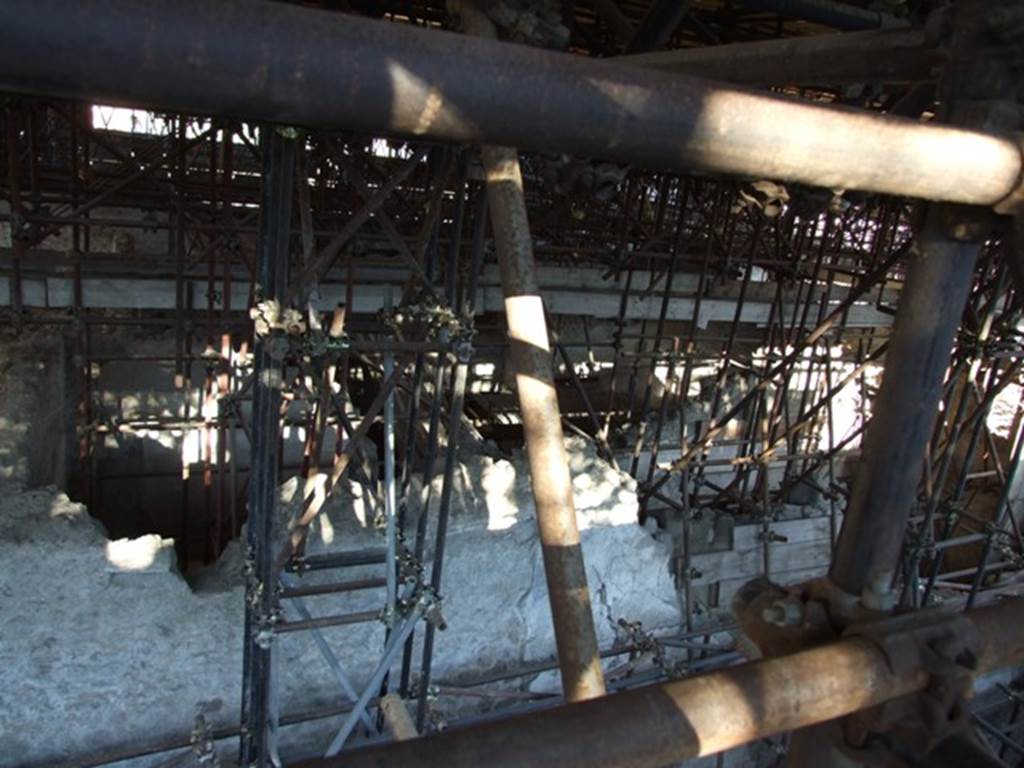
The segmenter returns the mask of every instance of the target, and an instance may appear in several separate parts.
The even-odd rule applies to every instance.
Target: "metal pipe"
[[[941,495],[947,484],[947,477],[963,431],[970,424],[964,417],[970,394],[978,390],[977,377],[983,361],[980,349],[971,362],[942,452],[942,458],[939,471],[932,483],[934,489],[928,503],[921,529],[921,543],[934,536],[934,521]],[[952,517],[947,515],[943,521],[939,544],[934,545],[935,552],[928,580],[920,602],[926,607],[943,564],[945,548],[956,545],[957,539],[948,539],[957,527]],[[1001,268],[977,338],[978,347],[984,347],[991,336],[992,328],[1008,274],[1006,268]],[[973,451],[976,441],[972,435],[969,452],[961,456],[964,478],[973,458]],[[998,376],[998,362],[987,372],[990,392]],[[958,480],[950,500],[954,503],[959,501],[965,480]],[[919,570],[918,559],[914,557],[909,564],[916,578]],[[983,541],[986,537],[982,534],[976,534],[976,541]],[[985,412],[987,417],[987,408],[978,408],[979,412]],[[972,600],[968,598],[968,607],[972,606]],[[936,431],[941,434],[941,426]]]
[[[567,456],[551,364],[550,349],[543,305],[536,276],[518,157],[514,148],[484,147],[482,152],[487,179],[489,204],[503,286],[510,341],[509,355],[514,368],[549,595],[566,700],[573,701],[604,694],[604,686],[578,529]]]
[[[386,579],[387,583],[386,614],[389,619],[395,615],[398,587],[398,568],[396,562],[396,556],[398,544],[398,532],[396,524],[396,514],[397,506],[395,468],[395,389],[391,389],[385,402],[384,411],[384,480],[383,484],[386,530]],[[393,353],[385,353],[383,363],[385,379],[393,375],[395,362]],[[386,292],[385,311],[390,311],[392,303],[390,287]]]
[[[869,10],[834,0],[741,0],[743,5],[751,9],[775,13],[785,18],[797,19],[845,30],[865,30],[893,26],[908,26],[907,21],[879,11]]]
[[[989,530],[983,548],[979,564],[972,580],[971,590],[967,602],[968,607],[973,606],[988,566],[993,547],[994,532],[1003,530],[1008,518],[1013,519],[1013,512],[1010,497],[1024,454],[1024,429],[1018,429],[1012,454],[1000,497],[996,507],[994,518],[994,528]]]
[[[871,82],[908,83],[934,81],[947,58],[943,51],[928,46],[925,33],[919,30],[890,30],[832,35],[815,35],[633,54],[616,58],[616,62],[709,79],[749,85],[830,85]]]
[[[280,595],[281,599],[292,599],[304,597],[337,594],[347,592],[375,589],[386,586],[387,581],[383,578],[369,578],[338,582],[303,585],[296,582],[282,590]]]
[[[676,29],[689,11],[690,0],[656,0],[651,5],[628,43],[626,50],[630,53],[637,53],[659,49],[669,42]]]
[[[455,365],[447,431],[441,496],[439,502],[430,585],[435,594],[442,594],[442,578],[448,526],[454,489],[455,466],[458,458],[459,436],[462,428],[460,421],[464,408],[466,385],[471,354],[466,350]],[[428,711],[428,695],[432,669],[435,625],[428,622],[425,632],[422,652],[421,671],[419,683],[420,694],[417,706],[416,725],[421,731],[425,728]],[[426,506],[421,514],[424,519],[428,512]],[[434,395],[440,400],[442,394],[438,391]]]
[[[691,678],[643,687],[622,693],[464,729],[455,728],[433,737],[349,752],[338,760],[301,763],[302,768],[365,768],[400,765],[409,768],[485,765],[495,768],[529,765],[535,768],[595,768],[603,766],[659,766],[724,751],[761,738],[827,721],[925,688],[930,677],[923,669],[901,676],[894,673],[877,645],[854,638],[777,658],[750,663]],[[979,661],[979,674],[1024,661],[1024,634],[1018,631],[1024,616],[1024,600],[1011,600],[967,613],[983,640]]]
[[[432,395],[433,399],[429,414],[427,441],[422,474],[424,491],[419,512],[414,530],[413,549],[413,557],[416,562],[423,562],[427,539],[428,516],[434,491],[434,469],[437,458],[443,388],[448,362],[446,357],[439,357],[435,363]],[[421,390],[417,390],[411,403],[407,437],[406,467],[409,467],[414,458],[416,431],[419,421],[415,416]],[[412,669],[413,641],[414,633],[407,643],[403,652],[402,670],[400,676],[400,693],[405,696],[408,692]],[[418,360],[420,380],[418,385],[421,389],[423,367],[422,362]],[[407,494],[411,486],[406,487]]]
[[[360,612],[320,617],[313,617],[308,619],[289,621],[280,621],[275,624],[275,632],[280,634],[347,625],[374,622],[380,619],[381,613],[378,609]]]
[[[609,62],[261,0],[159,2],[155,0],[8,0],[0,33],[0,89],[310,126],[497,145],[608,158],[647,167],[710,171],[801,182],[811,185],[985,205],[996,205],[1021,190],[1021,146],[1013,139],[831,106],[816,105]]]
[[[689,185],[683,180],[681,194],[680,214],[677,219],[671,246],[672,257],[664,271],[664,288],[651,351],[660,353],[665,329],[666,320],[672,296],[672,287],[678,263],[679,242],[684,231],[686,202],[690,191]],[[644,447],[648,418],[648,410],[656,376],[655,360],[648,367],[644,391],[638,413],[637,433],[629,472],[631,476],[638,477],[640,456]],[[651,449],[648,470],[648,479],[655,462],[660,440],[665,407],[669,397],[676,364],[674,356],[670,364],[669,383],[662,395],[656,425],[654,439]],[[655,282],[655,275],[652,271],[650,276],[648,290],[652,290]],[[699,302],[695,300],[694,317],[699,319]],[[641,521],[645,519],[646,510],[644,505],[641,510]],[[659,194],[660,200],[667,200],[668,194]],[[667,186],[662,189],[667,192]]]
[[[504,146],[481,147],[489,208],[504,296],[510,344],[509,356],[514,372],[523,428],[564,696],[570,702],[603,696],[605,688],[575,510],[572,485],[553,374],[547,322],[538,282],[517,149]],[[463,22],[470,33],[488,37],[496,36],[492,23],[471,5],[462,5]]]
[[[319,626],[312,625],[309,627],[313,638],[325,662],[331,671],[346,697],[353,702],[357,700],[358,695],[348,676],[331,648]],[[291,598],[293,607],[303,621],[309,622],[313,621],[313,617],[301,597],[293,594]],[[281,574],[280,579],[283,597],[289,587],[295,588],[298,581],[288,574]],[[369,714],[364,711],[361,719],[369,733],[376,733],[375,725]]]
[[[283,363],[270,353],[266,338],[258,337],[256,344],[256,371],[253,408],[253,439],[247,534],[251,561],[247,570],[242,703],[243,736],[240,747],[240,763],[245,764],[269,764],[274,748],[270,725],[277,722],[278,703],[271,682],[275,646],[272,631],[277,609],[277,580],[272,549],[280,526],[275,512],[278,495],[278,472],[280,445],[279,425]],[[272,128],[263,132],[264,162],[259,244],[260,282],[267,298],[273,300],[282,298],[287,290],[288,260],[288,227],[291,211],[296,140],[284,137]]]
[[[16,320],[19,324],[23,306],[22,283],[22,265],[27,249],[24,234],[21,230],[24,212],[22,207],[19,178],[18,137],[18,118],[13,110],[8,110],[6,117],[7,125],[8,191],[13,220],[20,226],[11,226],[12,270],[9,282],[10,304],[14,311]]]
[[[389,671],[396,657],[416,625],[425,612],[428,605],[419,598],[391,636],[385,648],[383,656],[372,676],[329,745],[325,754],[325,758],[331,758],[338,754],[368,705],[375,691],[380,689],[382,681]],[[412,595],[406,594],[402,599],[408,599]]]
[[[933,206],[915,246],[899,305],[886,358],[886,368],[865,438],[863,456],[837,543],[829,576],[841,589],[858,596],[873,573],[895,571],[937,411],[955,334],[970,290],[974,266],[980,248],[979,244],[959,242],[945,234],[942,210]]]

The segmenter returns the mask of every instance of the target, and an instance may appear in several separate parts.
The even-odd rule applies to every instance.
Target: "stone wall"
[[[191,587],[176,571],[172,541],[155,536],[112,542],[86,509],[52,488],[9,496],[0,502],[0,591],[5,619],[0,628],[0,765],[48,765],[105,748],[187,735],[198,706],[217,724],[237,723],[240,694],[243,615],[242,556],[237,543]],[[554,647],[532,501],[521,455],[509,461],[471,455],[460,464],[442,588],[447,629],[438,635],[434,668],[436,680],[459,679],[553,657]],[[636,524],[636,497],[632,481],[608,467],[580,444],[572,444],[574,486],[599,638],[604,648],[616,641],[618,618],[642,622],[645,630],[672,631],[680,624],[680,608],[669,570],[670,549]],[[279,635],[282,711],[297,712],[345,700],[310,632]],[[309,552],[341,551],[383,544],[374,522],[376,508],[359,485],[349,483],[315,526]],[[383,625],[373,622],[322,630],[324,635],[356,689],[368,680],[383,646]],[[319,616],[383,607],[383,590],[305,599],[308,610]],[[282,521],[299,501],[294,480],[282,487]],[[344,579],[383,574],[382,566],[347,569]],[[314,737],[303,735],[303,747],[325,737],[337,721],[328,719]],[[304,575],[305,583],[340,578],[337,572]],[[284,619],[300,618],[292,601],[285,601]],[[284,747],[299,749],[285,730]]]

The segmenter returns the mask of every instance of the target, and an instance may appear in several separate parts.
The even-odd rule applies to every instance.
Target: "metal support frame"
[[[279,444],[279,419],[283,366],[281,360],[267,349],[269,338],[257,339],[252,429],[253,437],[253,468],[250,483],[247,547],[246,613],[244,638],[242,718],[244,726],[240,749],[240,762],[244,765],[266,765],[279,763],[274,739],[278,718],[278,703],[274,684],[275,647],[273,634],[278,612],[277,581],[273,549],[279,530],[277,519]],[[260,284],[268,300],[282,300],[286,294],[288,283],[289,240],[294,182],[296,142],[270,126],[262,131],[261,140],[264,162],[259,244]]]
[[[907,560],[914,579],[923,561],[930,566],[925,603],[932,588],[962,589],[969,604],[983,594],[984,578],[1014,564],[1021,534],[1003,497],[992,525],[965,534],[946,524],[937,537],[932,529],[938,508],[962,496],[968,476],[991,473],[1007,492],[1020,458],[1020,440],[1004,467],[999,448],[983,425],[998,388],[1019,376],[1019,365],[999,361],[1018,352],[993,350],[983,335],[957,340],[957,362],[944,389],[942,375],[973,274],[977,246],[952,240],[965,234],[943,226],[933,209],[899,303],[891,342],[846,327],[850,306],[877,292],[877,306],[888,308],[895,292],[886,287],[901,277],[906,248],[904,202],[885,200],[877,211],[856,208],[818,232],[818,218],[768,215],[768,206],[731,213],[745,199],[738,186],[689,177],[684,181],[633,169],[626,193],[614,205],[622,217],[605,235],[588,209],[595,242],[620,242],[619,251],[566,247],[614,266],[609,274],[628,271],[615,343],[614,366],[633,365],[627,399],[615,391],[613,376],[602,430],[593,408],[593,383],[575,374],[573,344],[557,342],[587,421],[605,440],[625,414],[642,423],[656,412],[643,502],[645,511],[683,515],[680,574],[686,594],[687,630],[695,623],[691,564],[693,516],[718,505],[761,523],[764,571],[777,561],[770,510],[799,484],[825,483],[835,528],[835,504],[845,491],[835,481],[835,462],[866,428],[868,456],[847,511],[832,576],[846,590],[857,594],[873,574],[891,572],[924,464],[926,513],[917,524],[925,559]],[[263,3],[227,3],[214,12],[198,3],[163,10],[155,4],[108,0],[60,10],[66,17],[100,8],[123,21],[117,32],[190,12],[188,41],[169,33],[152,52],[133,45],[94,51],[66,72],[72,57],[54,54],[75,49],[76,35],[90,26],[70,23],[26,56],[25,45],[38,45],[39,17],[49,2],[18,8],[11,44],[0,57],[0,86],[187,107],[223,114],[224,90],[230,84],[238,96],[228,114],[295,118],[298,123],[472,142],[515,140],[527,148],[586,152],[657,167],[715,170],[990,205],[1008,204],[1020,195],[1018,142],[977,132],[923,125],[820,107],[620,66]],[[603,692],[565,461],[558,403],[517,151],[495,147],[483,151],[566,695],[570,702]],[[23,158],[8,146],[11,188],[22,194],[17,216],[43,234],[74,226],[76,242],[87,252],[91,215],[98,204],[114,200],[168,168],[177,193],[174,219],[156,223],[171,234],[177,292],[175,365],[190,392],[195,362],[205,365],[204,391],[214,397],[213,365],[191,345],[203,338],[212,347],[216,258],[224,258],[224,290],[236,276],[222,240],[228,232],[248,233],[248,219],[206,225],[195,215],[202,205],[224,212],[231,160],[217,150],[217,125],[186,137],[191,119],[179,116],[176,135],[152,143],[138,161],[84,130],[86,168],[91,144],[124,173],[112,183],[89,189],[73,172],[67,215],[57,215],[38,205],[38,114],[26,114],[29,167],[18,167]],[[326,246],[311,214],[322,190],[301,185],[301,235],[307,258],[292,293],[305,294],[332,266],[348,263],[348,304],[352,306],[353,256],[342,251],[355,242],[385,242],[404,262],[412,281],[438,298],[435,273],[444,267],[445,302],[458,310],[455,302],[466,173],[464,162],[446,219],[450,151],[414,149],[412,156],[374,167],[357,153],[338,153],[357,200],[334,207],[350,217],[327,232]],[[273,540],[279,393],[272,382],[282,369],[258,339],[256,375],[247,383],[217,382],[226,417],[187,413],[183,424],[204,429],[203,479],[210,509],[210,482],[226,482],[221,456],[213,467],[212,435],[241,427],[255,447],[249,520],[252,576],[248,585],[242,761],[274,762],[273,631],[310,630],[375,618],[369,612],[277,622],[276,567],[345,565],[345,561],[293,558],[302,540],[268,560],[266,543]],[[421,362],[448,345],[398,341],[393,348],[381,342],[383,365],[357,358],[370,370],[384,368],[378,402],[365,411],[358,430],[346,423],[345,395],[320,399],[305,424],[311,425],[310,452],[318,456],[324,429],[335,425],[339,435],[330,484],[335,484],[357,452],[357,443],[383,408],[387,428],[401,418],[404,388],[396,372],[405,367],[394,351],[416,351]],[[687,404],[693,367],[712,338],[725,342],[724,354],[712,356],[719,386],[738,370],[751,377],[755,390],[729,408],[716,393],[709,424],[695,439],[684,431],[680,446],[663,446],[662,429],[668,408]],[[286,297],[281,267],[290,232],[290,196],[280,171],[289,161],[264,147],[264,188],[258,229],[260,283],[269,297]],[[836,36],[839,45],[894,51],[868,79],[929,80],[945,55],[925,48],[922,33],[898,30]],[[888,369],[870,427],[862,415],[859,426],[847,435],[833,435],[833,397],[885,353]],[[430,585],[440,593],[446,520],[469,366],[461,356],[453,368],[438,538]],[[699,328],[706,284],[718,277],[740,274],[736,311],[724,337]],[[777,279],[769,317],[757,339],[741,339],[754,268],[791,276],[796,284],[788,294]],[[1004,274],[985,265],[967,311],[970,318],[1007,319]],[[413,431],[421,391],[415,382],[408,411],[408,446],[404,456],[389,441],[387,495],[406,487],[420,444]],[[225,23],[237,24],[239,41],[210,51],[218,77],[196,79],[199,64],[181,53],[167,63],[160,58],[172,45],[192,51]],[[388,503],[391,539],[385,552],[364,561],[386,565],[386,579],[334,583],[345,590],[387,585],[393,597],[404,499]],[[250,47],[253,34],[279,41],[268,82],[259,89],[238,82],[230,60],[259,62],[265,53]],[[666,327],[666,308],[682,291],[675,276],[700,265],[690,328]],[[744,60],[778,63],[788,44],[820,62],[822,51],[793,40],[743,46]],[[631,338],[626,316],[630,300],[661,294],[662,315]],[[389,663],[350,711],[335,752],[358,723],[370,720],[365,707],[386,691]],[[287,78],[294,74],[296,40],[316,52],[325,69],[309,72],[309,89],[297,94]],[[439,354],[426,453],[436,458],[447,369]],[[983,544],[980,568],[942,571],[942,553],[962,544]],[[653,483],[658,452],[677,447],[682,471],[679,493],[664,491],[669,472]],[[532,750],[528,733],[469,738],[468,754],[506,744]],[[75,263],[75,309],[80,313],[85,371],[91,359],[87,350],[90,324],[103,326],[83,311],[82,264]],[[418,720],[426,725],[434,626],[427,628]],[[384,660],[395,659],[403,645],[411,656],[414,620],[392,629]],[[717,679],[720,684],[759,681],[785,667],[786,659]],[[831,347],[841,342],[857,347],[854,369],[840,374],[832,370]],[[945,492],[961,435],[970,439],[955,491]],[[477,218],[469,285],[476,286],[485,230]],[[667,394],[655,406],[652,393],[654,365],[668,365]],[[730,51],[687,54],[728,74]],[[638,694],[634,701],[660,713],[667,687]],[[523,74],[522,81],[496,90],[492,81],[508,66]],[[797,82],[807,76],[784,67],[757,82]],[[654,722],[689,737],[678,710]],[[706,470],[722,463],[736,469],[731,480],[718,485]],[[694,754],[692,743],[669,745],[650,758]],[[715,430],[733,417],[745,423],[738,440]],[[736,458],[711,459],[710,449],[737,442]],[[563,221],[537,228],[538,240],[566,232]],[[748,733],[807,724],[804,720],[757,724]],[[248,389],[255,405],[248,425],[238,404]],[[205,285],[208,295],[201,311],[192,305],[194,285]],[[835,276],[867,275],[841,294]],[[360,225],[373,217],[384,233],[375,240]],[[406,693],[411,681],[411,658],[405,660],[400,688]],[[628,742],[608,749],[609,760],[624,760]],[[240,324],[225,305],[221,318],[227,331]],[[649,285],[633,285],[634,272],[648,267]],[[560,765],[580,758],[550,746]],[[447,264],[437,263],[450,220]],[[350,86],[356,95],[348,102],[329,97]],[[91,426],[87,373],[83,419]],[[128,68],[140,55],[162,63]],[[190,269],[207,258],[207,272],[200,279]],[[559,710],[565,726],[582,710]],[[945,423],[931,425],[944,398]],[[15,255],[16,275],[26,261],[23,247]],[[304,474],[317,471],[317,461],[304,458]],[[411,220],[418,232],[411,236],[398,228]],[[772,468],[782,468],[784,479],[775,488]],[[842,79],[843,67],[817,74]],[[270,130],[265,142],[289,142]],[[988,562],[997,550],[1012,562]],[[737,128],[729,118],[754,115]],[[236,501],[233,473],[226,495]],[[646,447],[642,426],[635,453]],[[827,482],[815,470],[828,463]],[[821,163],[807,164],[806,156],[817,153]],[[304,586],[288,585],[300,600]],[[433,479],[433,458],[423,472]]]

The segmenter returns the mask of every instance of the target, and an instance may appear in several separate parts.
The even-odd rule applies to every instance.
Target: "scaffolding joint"
[[[859,759],[874,753],[891,761],[896,753],[926,755],[947,738],[970,736],[970,720],[966,704],[983,651],[982,632],[966,615],[931,609],[893,616],[892,572],[880,570],[872,574],[859,597],[842,591],[826,578],[784,588],[761,578],[746,584],[734,597],[733,608],[744,630],[765,656],[776,657],[826,643],[858,639],[879,650],[890,672],[902,679],[921,679],[915,692],[848,716],[827,731],[837,748]]]
[[[850,715],[843,722],[841,747],[852,754],[863,757],[865,751],[875,751],[883,733],[888,741],[919,755],[926,755],[948,738],[955,735],[970,735],[972,726],[966,699],[971,693],[982,645],[981,634],[973,622],[963,614],[934,610],[924,610],[849,627],[843,632],[842,638],[860,638],[872,644],[882,653],[893,673],[902,677],[926,676],[927,682],[920,691]]]

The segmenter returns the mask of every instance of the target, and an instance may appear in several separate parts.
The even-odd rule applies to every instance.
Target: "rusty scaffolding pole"
[[[669,682],[469,728],[455,729],[436,736],[350,752],[341,759],[300,763],[295,768],[381,768],[399,765],[408,768],[486,765],[496,768],[618,768],[666,765],[731,749],[764,737],[832,720],[923,689],[931,678],[922,666],[898,674],[881,648],[863,637],[852,637],[839,642],[678,681]],[[1018,598],[960,616],[961,628],[980,634],[979,673],[1024,662],[1024,635],[1018,631],[1024,619],[1024,600]]]
[[[502,283],[512,363],[523,426],[544,565],[564,695],[571,702],[603,696],[605,687],[576,515],[571,478],[557,394],[555,389],[548,327],[537,277],[518,152],[513,147],[485,146],[481,149],[490,213]],[[470,33],[492,38],[497,34],[489,21],[473,5],[462,5],[463,22]]]

